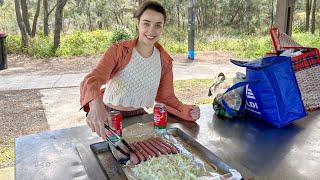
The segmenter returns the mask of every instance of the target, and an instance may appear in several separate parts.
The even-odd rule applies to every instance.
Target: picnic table
[[[319,179],[320,175],[320,143],[319,139],[320,135],[320,112],[315,112],[311,113],[306,117],[283,128],[279,129],[262,121],[247,118],[241,119],[223,120],[216,117],[211,105],[200,106],[201,112],[201,117],[196,123],[184,122],[174,117],[168,117],[168,126],[179,128],[194,138],[220,158],[226,163],[237,170],[245,177],[252,176],[256,179]],[[15,179],[71,179],[75,178],[86,179],[105,179],[105,176],[93,154],[89,147],[90,145],[101,141],[86,125],[70,128],[19,137],[15,142]],[[152,114],[148,114],[130,118],[126,118],[122,121],[124,127],[137,122],[152,122]]]

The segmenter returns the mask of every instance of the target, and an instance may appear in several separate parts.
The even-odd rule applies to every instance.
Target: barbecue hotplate
[[[229,173],[229,169],[234,169],[224,162],[218,157],[213,153],[203,146],[193,138],[182,131],[178,128],[171,128],[166,132],[171,136],[180,140],[182,144],[186,145],[192,154],[195,154],[213,170],[220,174],[225,174]],[[105,174],[108,179],[127,179],[127,177],[123,165],[117,162],[117,161],[112,154],[110,150],[109,146],[107,142],[101,142],[90,145],[91,150],[93,151],[96,158],[102,170]]]

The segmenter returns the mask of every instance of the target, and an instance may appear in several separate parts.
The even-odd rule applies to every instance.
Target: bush
[[[116,26],[114,30],[113,31],[111,38],[111,43],[115,43],[121,40],[125,40],[130,39],[132,38],[132,34],[129,31],[129,30],[122,26]]]
[[[21,44],[21,36],[15,35],[8,35],[6,38],[7,52],[8,54],[15,53],[21,53],[22,49]]]
[[[171,39],[162,38],[160,41],[160,42],[168,52],[180,53],[184,53],[187,52],[188,48],[187,45],[189,44],[182,42],[172,41],[172,39],[170,40]]]
[[[21,47],[21,36],[13,35],[9,35],[7,38],[7,45],[8,53],[24,53],[36,57],[43,58],[55,56],[65,56],[88,55],[99,54],[105,51],[111,44],[123,39],[129,39],[133,36],[125,28],[120,27],[113,32],[105,30],[100,30],[89,32],[83,32],[77,31],[70,34],[61,35],[61,43],[59,48],[55,51],[53,47],[53,36],[46,37],[41,34],[36,36],[35,38],[30,38],[30,46],[25,49]],[[247,36],[225,37],[214,36],[210,35],[203,35],[202,38],[197,37],[195,44],[195,51],[212,51],[216,50],[223,51],[230,51],[239,58],[251,59],[260,57],[273,50],[273,46],[269,35],[263,36]],[[161,43],[168,52],[175,53],[187,53],[188,49],[187,35],[184,35],[178,38],[174,36],[167,31],[161,39]],[[320,48],[320,37],[309,33],[293,33],[293,39],[304,46]],[[177,32],[173,32],[175,35]]]
[[[82,32],[78,31],[71,34],[66,35],[61,37],[61,43],[56,53],[57,56],[67,56],[84,55],[89,55],[103,53],[110,44],[110,39],[109,41],[110,34],[111,33],[103,30],[96,30],[98,31],[88,32]]]
[[[46,58],[55,56],[55,51],[52,41],[53,43],[53,38],[51,37],[37,37],[33,38],[30,38],[30,45],[27,49],[28,54],[35,57],[40,58]]]
[[[17,54],[27,54],[34,57],[42,58],[51,57],[55,56],[54,48],[53,47],[53,38],[51,37],[40,37],[30,38],[29,41],[29,47],[25,48],[24,49],[21,45],[21,36],[15,35],[11,35],[7,36],[7,50],[8,54],[14,53]]]

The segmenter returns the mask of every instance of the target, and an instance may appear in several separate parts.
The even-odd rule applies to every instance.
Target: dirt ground
[[[2,153],[13,154],[13,150],[14,138],[24,135],[41,132],[49,129],[43,106],[41,103],[41,96],[38,90],[20,90],[18,91],[0,91],[0,128],[0,152]],[[62,74],[87,72],[95,66],[100,59],[101,55],[75,57],[39,59],[30,57],[23,55],[8,55],[8,69],[0,72],[0,80],[2,76],[11,75],[16,75],[20,73],[34,73],[46,75],[57,75]],[[228,52],[215,51],[213,52],[198,52],[195,61],[188,60],[186,54],[172,54],[175,63],[195,63],[199,62],[217,64],[223,64],[229,61],[232,56],[232,54]],[[199,91],[206,94],[206,88],[200,88],[188,89],[188,88],[184,91],[177,90],[176,94],[179,99],[186,103],[190,103],[190,97],[192,97],[192,103],[198,97]],[[0,168],[11,166],[13,165],[13,157],[8,157],[0,157]]]
[[[35,133],[41,132],[49,129],[46,119],[43,107],[41,103],[40,96],[38,90],[21,90],[19,91],[4,91],[0,92],[0,106],[1,108],[0,113],[0,125],[1,129],[0,134],[0,151],[7,157],[1,157],[0,168],[4,167],[11,166],[13,161],[9,148],[12,148],[14,142],[14,138],[20,136]],[[12,159],[9,162],[8,159]]]

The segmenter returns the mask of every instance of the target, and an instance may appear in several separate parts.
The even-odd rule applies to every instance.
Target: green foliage
[[[172,52],[179,53],[183,53],[187,52],[188,48],[187,36],[187,32],[183,30],[179,31],[177,28],[173,28],[167,27],[169,28],[166,28],[162,38],[161,38],[160,42],[164,47],[167,51]]]
[[[55,56],[69,56],[88,55],[99,54],[103,52],[117,39],[128,38],[133,37],[127,31],[122,29],[113,33],[105,30],[100,30],[89,32],[82,32],[78,31],[71,34],[61,36],[61,43],[59,48],[55,52],[53,48],[53,36],[47,37],[38,34],[35,38],[30,38],[30,47],[26,49],[21,49],[21,36],[9,35],[7,38],[8,53],[25,53],[35,57],[43,58]],[[195,46],[196,51],[229,51],[236,55],[236,58],[249,59],[258,58],[273,50],[273,47],[271,39],[269,35],[265,36],[252,36],[222,37],[215,37],[208,35],[203,37],[199,37],[196,39]],[[168,52],[175,53],[187,53],[188,47],[187,36],[181,37],[179,41],[174,37],[170,39],[170,31],[165,33],[160,42]],[[305,46],[320,48],[320,37],[309,33],[296,33],[292,35],[294,40]]]
[[[304,12],[303,13],[299,12],[301,13],[296,13],[294,17],[294,21],[292,22],[293,24],[293,33],[301,33],[305,32],[305,22],[306,16]]]
[[[269,36],[262,36],[258,37],[254,36],[241,36],[243,37],[231,38],[224,38],[218,37],[213,39],[206,43],[204,42],[196,44],[196,50],[199,51],[212,51],[216,50],[223,51],[229,51],[234,52],[235,55],[239,58],[255,58],[263,56],[266,52],[268,52],[272,51],[272,43]]]
[[[299,24],[295,26],[294,25],[293,32],[294,33],[302,33],[306,30],[305,29],[304,25],[300,24]]]
[[[187,46],[188,44],[184,42],[173,41],[168,38],[168,39],[163,38],[160,42],[168,52],[183,53],[187,52],[188,48]]]
[[[101,30],[96,30],[98,31],[88,32],[83,32],[77,31],[71,34],[66,35],[61,37],[61,42],[60,46],[57,50],[56,55],[59,56],[68,56],[83,55],[87,55],[100,53],[104,51],[110,44],[109,42],[110,32],[105,31]]]
[[[16,19],[14,5],[14,1],[9,0],[5,0],[3,4],[1,5],[0,6],[0,30],[1,32],[12,33],[18,33],[19,31],[18,26],[16,22]]]
[[[7,50],[9,54],[12,53],[20,54],[21,53],[28,54],[34,57],[43,58],[56,56],[53,48],[53,38],[51,37],[40,37],[30,38],[29,41],[29,47],[24,49],[21,45],[21,36],[13,35],[8,35],[7,38]]]
[[[132,37],[132,36],[128,29],[122,26],[116,26],[114,30],[113,31],[111,38],[111,43],[115,43],[122,40],[131,39]]]
[[[15,53],[21,53],[21,36],[15,35],[8,35],[6,38],[7,52],[8,54]]]
[[[53,38],[51,37],[37,37],[33,38],[30,38],[30,45],[28,49],[27,50],[28,54],[29,54],[35,57],[40,58],[44,58],[51,57],[55,56],[55,52],[54,47],[52,41],[53,43]]]
[[[87,55],[98,54],[104,52],[110,44],[111,32],[101,30],[90,32],[85,32],[85,33],[78,31],[74,33],[61,36],[61,43],[59,47],[55,52],[53,45],[53,36],[46,37],[40,34],[34,38],[30,38],[30,46],[26,49],[21,48],[21,36],[13,35],[9,35],[7,38],[7,45],[8,53],[17,53],[15,54],[24,53],[34,57],[43,58],[58,56],[66,56]]]
[[[315,47],[319,49],[320,49],[320,36],[315,34],[319,34],[317,33],[313,34],[309,33],[295,33],[297,34],[293,34],[293,39],[300,44],[304,46],[311,47]]]

